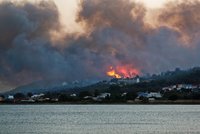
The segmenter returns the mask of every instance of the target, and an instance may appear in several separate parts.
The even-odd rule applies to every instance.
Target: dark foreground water
[[[0,134],[67,134],[137,134],[135,133],[142,134],[166,134],[164,133],[173,134],[188,134],[192,133],[196,134],[200,134],[200,105],[133,105],[2,105],[0,108]]]

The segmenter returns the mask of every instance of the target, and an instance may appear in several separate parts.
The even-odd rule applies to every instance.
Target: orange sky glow
[[[54,0],[57,5],[60,11],[61,15],[61,17],[62,21],[65,26],[67,31],[70,32],[75,32],[80,30],[81,29],[79,25],[77,24],[76,24],[75,20],[76,16],[76,12],[78,8],[78,2],[79,4],[80,0]],[[138,2],[142,3],[147,7],[151,9],[159,8],[163,6],[165,3],[169,1],[170,0],[135,0]]]

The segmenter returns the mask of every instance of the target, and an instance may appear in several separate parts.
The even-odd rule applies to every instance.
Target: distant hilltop
[[[48,86],[48,83],[32,84],[26,86],[20,87],[10,92],[0,95],[0,102],[13,103],[53,103],[57,102],[80,103],[128,103],[146,103],[150,102],[157,103],[170,103],[167,101],[184,100],[180,103],[185,103],[187,99],[189,103],[195,102],[191,100],[197,100],[196,103],[200,102],[200,67],[196,67],[188,70],[177,69],[173,71],[169,71],[155,75],[141,77],[137,76],[133,78],[115,78],[108,80],[101,81],[97,82],[93,81],[80,82],[78,81],[70,83],[65,82],[57,85],[52,88],[37,88],[37,86]]]
[[[115,78],[108,80],[99,81],[93,80],[94,81],[89,80],[81,81],[76,81],[68,83],[69,82],[64,82],[56,81],[58,82],[52,81],[42,81],[36,82],[23,86],[21,86],[13,90],[6,93],[7,94],[12,94],[20,92],[25,94],[29,92],[35,93],[56,92],[66,91],[68,92],[86,90],[93,90],[96,88],[99,90],[107,90],[110,85],[114,85],[127,86],[136,90],[157,90],[157,91],[165,87],[173,85],[182,84],[193,84],[197,85],[200,84],[200,67],[194,67],[194,68],[187,70],[182,70],[178,68],[177,68],[173,71],[161,72],[163,73],[150,75],[142,76],[138,76],[131,78]]]

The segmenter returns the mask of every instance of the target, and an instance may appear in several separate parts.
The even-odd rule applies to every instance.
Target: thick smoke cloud
[[[160,13],[158,18],[159,26],[155,27],[149,26],[147,22],[145,22],[146,9],[142,5],[126,0],[83,0],[81,6],[81,10],[79,11],[78,22],[84,26],[89,35],[87,35],[90,39],[90,43],[88,44],[91,48],[95,48],[98,55],[104,54],[111,59],[102,65],[110,64],[115,66],[127,64],[140,70],[144,73],[153,73],[173,69],[177,67],[186,68],[199,65],[198,54],[199,47],[198,46],[198,40],[194,40],[194,37],[198,37],[199,31],[199,16],[198,11],[200,8],[199,1],[193,1],[169,3],[165,8],[159,10]],[[183,38],[187,37],[191,39],[189,43]],[[195,46],[195,48],[191,48],[191,46]]]
[[[77,22],[84,28],[84,34],[75,34],[63,33],[63,28],[60,23],[59,13],[54,3],[49,1],[43,1],[36,3],[22,2],[18,3],[14,2],[0,2],[0,81],[9,85],[17,86],[39,80],[50,80],[54,81],[58,80],[69,81],[90,79],[102,79],[106,78],[106,73],[110,66],[121,66],[129,68],[136,68],[142,73],[156,73],[172,69],[176,67],[187,68],[194,66],[198,66],[200,62],[198,58],[200,55],[198,52],[200,49],[198,36],[200,31],[199,26],[199,19],[200,1],[169,3],[165,8],[161,9],[157,20],[160,24],[156,27],[151,27],[145,20],[145,16],[147,12],[146,8],[142,5],[128,0],[83,0],[80,4],[80,8],[77,14]],[[62,38],[54,40],[55,37],[53,33],[62,33]]]
[[[59,14],[57,8],[53,2],[49,2],[41,1],[40,3],[34,4],[28,2],[18,3],[8,2],[4,2],[0,3],[0,79],[14,85],[18,84],[22,84],[36,80],[50,77],[51,74],[56,76],[61,74],[60,70],[64,70],[62,65],[66,62],[65,61],[58,51],[52,47],[51,42],[51,32],[55,31],[59,31],[61,27],[59,21]]]
[[[104,56],[104,62],[100,64],[107,66],[112,65],[116,66],[119,65],[124,65],[129,64],[134,67],[137,67],[134,62],[139,62],[139,57],[135,51],[138,50],[143,49],[143,46],[140,44],[145,44],[147,37],[148,31],[148,27],[146,27],[143,20],[146,12],[145,8],[141,5],[135,3],[131,3],[127,0],[108,0],[110,1],[104,0],[99,1],[97,0],[88,0],[86,1],[82,1],[81,10],[80,8],[79,15],[77,21],[84,26],[88,37],[89,37],[89,41],[87,45],[90,49],[98,55]]]
[[[163,10],[159,16],[159,21],[163,24],[171,28],[172,28],[181,34],[181,39],[187,46],[187,44],[190,45],[195,41],[199,40],[200,30],[200,14],[199,16],[200,8],[200,1],[198,0],[185,0],[180,2],[180,1],[176,3],[169,3]]]

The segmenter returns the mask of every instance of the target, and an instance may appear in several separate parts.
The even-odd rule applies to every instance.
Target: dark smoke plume
[[[140,69],[144,73],[148,72],[152,73],[163,71],[177,67],[186,68],[199,65],[200,61],[198,59],[198,40],[191,39],[189,46],[184,44],[188,43],[181,39],[186,35],[189,37],[193,37],[199,33],[199,25],[200,21],[198,20],[199,16],[198,11],[200,6],[198,1],[168,3],[167,7],[160,10],[158,21],[160,25],[155,28],[149,26],[145,19],[146,11],[145,7],[137,3],[126,0],[82,0],[81,7],[77,21],[84,26],[89,38],[89,43],[84,43],[91,51],[93,48],[98,55],[104,55],[106,61],[101,65],[106,65],[110,64],[115,66],[120,65],[129,64],[133,67]],[[175,21],[176,25],[170,23]],[[190,47],[196,45],[195,49]],[[192,23],[195,25],[191,27]]]
[[[21,84],[35,80],[40,79],[47,78],[51,75],[59,73],[62,68],[62,64],[66,62],[57,50],[51,46],[51,32],[60,30],[59,14],[57,8],[53,2],[49,2],[41,1],[40,3],[34,4],[27,2],[20,3],[6,2],[1,2],[0,5],[0,80],[6,81],[10,84]]]

